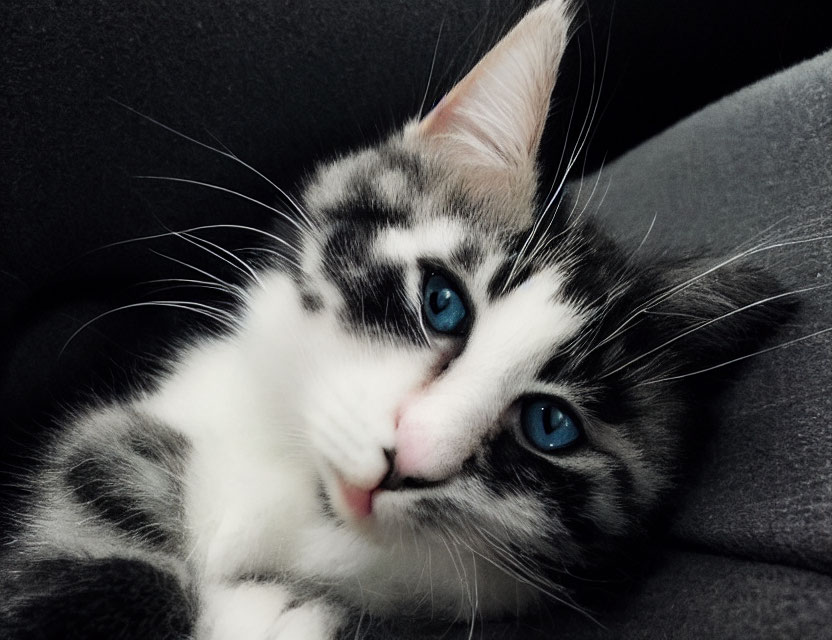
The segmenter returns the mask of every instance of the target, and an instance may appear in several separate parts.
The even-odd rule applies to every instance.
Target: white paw
[[[307,601],[295,606],[293,593],[281,584],[248,582],[232,585],[212,586],[203,591],[196,636],[196,640],[333,640],[343,619],[342,611],[319,599]]]
[[[342,613],[324,601],[318,600],[313,600],[288,610],[283,613],[274,629],[277,634],[269,637],[275,640],[332,640],[336,635],[342,620]]]

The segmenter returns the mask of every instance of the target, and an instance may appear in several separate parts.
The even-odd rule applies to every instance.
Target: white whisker
[[[637,307],[634,311],[623,320],[615,330],[589,350],[586,355],[588,355],[616,338],[626,331],[633,321],[646,312],[670,297],[685,290],[703,278],[741,259],[760,253],[786,247],[832,239],[832,235],[823,235],[810,238],[783,241],[770,244],[757,245],[723,260],[692,277],[663,291]]]
[[[641,353],[627,362],[609,371],[603,372],[595,378],[601,380],[612,375],[653,354],[684,338],[713,324],[740,313],[774,301],[780,299],[830,287],[832,283],[829,283],[785,292],[762,299],[735,309],[703,322],[669,339],[658,346]]]
[[[195,180],[185,178],[168,176],[144,175],[138,175],[134,178],[140,179],[164,181],[195,185],[215,190],[235,196],[250,202],[266,209],[274,213],[295,227],[298,231],[303,232],[307,230],[294,218],[284,212],[261,201],[234,190],[222,186]]]
[[[158,301],[141,302],[125,305],[100,314],[86,322],[69,337],[59,352],[59,357],[63,355],[70,343],[85,329],[97,321],[112,314],[133,308],[150,307],[160,307],[177,308],[190,311],[217,320],[229,328],[235,328],[238,319],[229,312],[201,303],[186,301],[176,301],[162,300]]]
[[[821,335],[832,332],[832,327],[826,328],[792,340],[770,347],[753,352],[712,366],[683,374],[645,381],[637,384],[636,386],[644,386],[663,383],[682,379],[708,372],[754,357],[770,352],[789,347],[795,344],[806,341]]]
[[[113,102],[157,126],[177,136],[190,142],[229,159],[239,164],[265,181],[290,203],[308,226],[309,230],[313,229],[314,225],[308,215],[303,209],[299,202],[281,188],[265,175],[250,165],[228,150],[221,150],[214,147],[185,134],[131,107],[112,98],[110,98]]]
[[[258,284],[261,288],[265,290],[265,286],[258,276],[255,270],[247,263],[232,252],[214,243],[207,240],[186,232],[177,234],[183,239],[208,252],[229,265],[234,269]],[[202,245],[203,244],[208,245],[223,254],[230,256],[230,260]]]

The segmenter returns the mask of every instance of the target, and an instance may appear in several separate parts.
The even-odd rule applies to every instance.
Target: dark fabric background
[[[134,178],[144,174],[179,176],[219,184],[271,203],[275,195],[252,173],[143,119],[117,103],[123,103],[203,141],[224,146],[288,188],[315,159],[376,140],[418,110],[425,95],[430,106],[530,4],[526,1],[450,0],[347,2],[156,0],[138,3],[32,1],[3,4],[0,9],[2,125],[0,135],[0,378],[2,476],[8,494],[38,437],[65,405],[96,394],[117,393],[148,368],[171,340],[192,330],[194,318],[167,309],[135,308],[104,317],[65,343],[87,321],[119,306],[163,297],[197,299],[198,292],[156,292],[163,284],[142,284],[159,278],[194,277],[188,270],[151,252],[150,248],[224,274],[220,265],[190,250],[183,241],[159,240],[99,249],[109,243],[203,224],[232,223],[264,228],[272,224],[269,212],[231,196],[183,184],[162,184]],[[548,162],[575,143],[575,126],[565,135],[572,112],[579,123],[597,101],[592,141],[579,168],[594,169],[718,97],[832,46],[832,10],[825,0],[796,3],[703,0],[696,2],[590,0],[568,51],[542,156]],[[702,536],[707,524],[689,514],[678,527],[683,537],[705,540],[720,552],[761,548],[753,543],[769,537],[765,518],[757,530],[732,519],[713,537]],[[232,248],[256,243],[247,234],[218,232],[210,238]],[[737,480],[723,469],[726,486],[755,486],[755,469],[743,466]],[[761,567],[736,588],[754,589],[771,577]],[[678,580],[666,587],[683,601],[690,595]],[[703,611],[721,599],[717,592],[697,604]],[[690,578],[690,590],[709,582],[705,573]],[[720,497],[699,491],[700,507]],[[713,577],[730,569],[711,562]],[[699,637],[692,621],[685,637]],[[736,495],[759,498],[735,487]],[[703,510],[714,519],[727,515]],[[429,74],[436,46],[435,72]]]

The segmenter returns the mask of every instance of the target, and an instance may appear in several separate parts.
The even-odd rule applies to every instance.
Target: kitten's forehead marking
[[[376,177],[375,182],[379,194],[396,207],[401,206],[403,200],[410,190],[410,184],[408,178],[401,170],[391,168],[382,170]]]
[[[486,348],[492,355],[503,350],[503,345],[512,345],[513,355],[505,354],[511,361],[520,355],[527,363],[544,361],[562,344],[576,334],[584,319],[581,313],[562,299],[562,292],[566,278],[559,267],[549,266],[536,272],[503,297],[490,301],[487,295],[488,285],[506,256],[496,247],[491,247],[477,269],[466,280],[467,290],[477,303],[475,333],[483,333],[489,344]],[[419,258],[449,259],[457,250],[473,239],[470,230],[459,218],[436,217],[421,221],[409,227],[388,227],[379,232],[374,249],[379,258],[414,265]]]
[[[305,200],[308,207],[318,211],[344,206],[355,194],[357,184],[372,190],[373,196],[386,205],[396,208],[402,207],[410,209],[419,195],[418,191],[414,186],[415,176],[410,175],[402,167],[392,166],[388,158],[375,150],[367,150],[340,158],[320,168],[312,181],[307,186],[305,192]]]
[[[315,179],[307,185],[304,195],[307,206],[314,210],[324,210],[342,205],[346,196],[349,192],[349,187],[355,175],[365,172],[374,166],[374,154],[368,151],[364,151],[343,157],[320,167],[315,175]]]
[[[408,228],[396,227],[388,227],[379,232],[375,245],[378,257],[414,263],[420,258],[431,257],[447,259],[452,253],[463,241],[467,235],[459,220],[455,220],[447,217],[436,217],[428,219],[423,219]]]

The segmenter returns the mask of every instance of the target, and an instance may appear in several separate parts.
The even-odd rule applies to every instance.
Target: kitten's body
[[[177,632],[201,638],[327,638],[335,636],[354,612],[472,618],[522,612],[547,595],[572,603],[557,577],[611,562],[623,542],[638,535],[675,479],[700,387],[671,377],[705,367],[745,348],[773,317],[757,302],[771,296],[773,284],[760,274],[726,265],[637,266],[588,222],[568,218],[563,200],[537,207],[535,157],[569,21],[562,1],[550,0],[531,13],[429,115],[383,144],[323,166],[307,185],[298,210],[297,268],[261,267],[251,278],[234,331],[194,343],[147,392],[73,417],[32,484],[35,498],[11,553],[3,621],[12,634],[41,629],[92,628],[144,637]],[[528,401],[554,397],[581,425],[581,437],[561,451],[536,449],[521,425]],[[422,306],[426,282],[437,272],[452,280],[466,307],[465,326],[446,332],[430,329]],[[106,604],[131,589],[141,592],[120,610]]]

